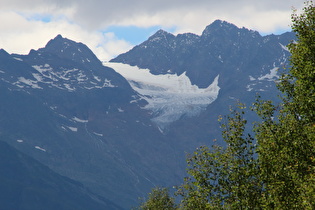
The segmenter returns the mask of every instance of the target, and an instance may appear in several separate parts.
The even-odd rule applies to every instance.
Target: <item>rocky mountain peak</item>
[[[227,74],[236,73],[235,75],[239,76],[240,72],[244,73],[252,69],[256,69],[258,64],[261,65],[262,71],[269,71],[272,67],[273,63],[281,63],[287,52],[281,45],[285,46],[293,36],[292,33],[270,37],[263,37],[256,31],[245,28],[240,28],[233,24],[222,20],[216,20],[205,28],[201,36],[187,33],[175,36],[162,30],[158,31],[146,41],[126,53],[120,55],[111,61],[120,62],[144,68],[150,69],[150,72],[154,74],[164,74],[168,72],[176,73],[178,75],[185,73],[190,78],[191,82],[201,88],[207,88],[218,74]],[[262,59],[262,57],[269,58],[268,62]],[[259,71],[254,74],[261,74]],[[276,57],[279,59],[272,60]]]
[[[154,34],[150,37],[149,37],[148,41],[153,42],[169,41],[175,38],[176,37],[172,34],[164,30],[161,29],[159,30]]]
[[[6,57],[4,58],[10,57],[10,54],[3,49],[0,49],[0,57]]]
[[[251,34],[251,36],[256,37],[261,37],[259,33],[257,31],[251,30],[248,29],[244,27],[240,28],[233,24],[225,21],[219,20],[217,20],[215,21],[206,27],[202,34],[202,37],[207,38],[207,37],[218,36],[229,36],[229,39],[232,34],[233,36],[242,34],[243,37],[244,35],[245,34]]]
[[[40,52],[44,52],[54,54],[62,58],[68,59],[89,66],[94,65],[92,66],[98,65],[98,66],[102,65],[101,62],[96,56],[85,44],[78,42],[73,41],[69,39],[62,37],[59,33],[55,38],[50,40],[46,45],[45,47],[38,50]]]
[[[52,89],[60,91],[73,92],[80,90],[99,90],[109,88],[123,87],[130,90],[130,86],[126,80],[112,69],[105,67],[90,49],[86,45],[70,40],[59,35],[48,42],[45,47],[37,50],[31,50],[28,55],[8,54],[4,51],[0,51],[0,61],[4,59],[4,62],[0,62],[0,72],[3,76],[2,80],[14,89],[28,89],[41,90]],[[5,72],[9,72],[11,74],[5,74]]]

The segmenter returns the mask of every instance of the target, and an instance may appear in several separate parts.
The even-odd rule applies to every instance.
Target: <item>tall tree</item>
[[[254,157],[255,147],[253,138],[249,135],[244,135],[245,126],[247,122],[244,118],[244,106],[241,105],[239,110],[233,110],[230,116],[225,117],[226,121],[222,125],[222,134],[227,145],[226,147],[216,146],[209,148],[205,146],[199,148],[192,156],[188,158],[188,173],[190,176],[186,178],[184,183],[179,189],[177,193],[183,197],[182,206],[185,209],[218,209],[222,208],[243,209],[253,209],[260,206],[260,198],[262,191],[262,186],[259,180],[258,168],[257,161]]]
[[[261,170],[261,176],[265,185],[266,193],[265,202],[268,207],[280,209],[296,209],[307,208],[311,209],[315,208],[315,124],[315,20],[315,6],[313,2],[307,1],[302,14],[293,13],[292,17],[292,28],[297,37],[297,41],[290,44],[289,49],[292,55],[290,59],[291,67],[288,73],[284,74],[281,79],[279,85],[279,89],[283,92],[282,103],[280,106],[273,106],[270,101],[258,101],[256,104],[256,110],[262,119],[262,123],[259,123],[256,128],[258,144],[259,163]],[[276,112],[279,113],[275,121],[274,118]]]

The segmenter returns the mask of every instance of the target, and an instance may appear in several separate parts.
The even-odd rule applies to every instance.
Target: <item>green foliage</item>
[[[286,97],[284,100],[286,107],[285,111],[289,114],[302,117],[305,122],[311,123],[315,121],[315,44],[314,40],[315,36],[315,9],[313,1],[308,1],[303,9],[303,13],[299,15],[294,12],[291,17],[292,21],[292,28],[295,33],[296,31],[297,38],[297,42],[293,42],[288,46],[291,53],[292,54],[290,60],[292,66],[289,73],[282,77],[279,89],[285,93]]]
[[[138,209],[141,210],[173,210],[177,209],[177,205],[175,203],[174,198],[169,195],[169,193],[168,189],[164,188],[154,188],[148,195],[148,199],[142,203]]]
[[[257,149],[262,180],[263,180],[267,196],[264,202],[268,208],[285,209],[315,209],[315,196],[314,192],[315,186],[315,164],[314,160],[315,154],[315,66],[315,8],[313,2],[307,2],[302,14],[298,15],[295,12],[292,16],[292,29],[297,35],[297,42],[294,42],[289,45],[290,52],[292,53],[290,61],[292,66],[290,70],[287,74],[283,75],[278,86],[283,93],[283,103],[278,107],[273,106],[270,101],[256,100],[255,108],[262,121],[256,125],[256,137],[259,145]],[[278,111],[277,120],[272,120],[275,113]]]
[[[280,108],[280,113],[277,120],[272,120],[275,108],[269,101],[260,101],[256,103],[257,112],[260,114],[263,121],[256,126],[257,149],[261,180],[264,184],[265,196],[263,201],[268,208],[285,209],[297,209],[314,207],[314,195],[308,194],[309,188],[314,189],[314,147],[314,134],[309,132],[309,128],[304,126],[299,119],[293,115],[283,112],[284,108]]]
[[[257,161],[254,157],[254,151],[255,149],[254,140],[250,135],[244,136],[246,121],[243,116],[244,115],[243,106],[239,107],[241,111],[232,110],[232,115],[225,118],[227,122],[222,124],[222,134],[227,144],[226,148],[214,145],[211,149],[207,147],[201,147],[187,160],[188,166],[188,174],[191,176],[186,178],[184,183],[179,189],[177,193],[183,197],[182,206],[185,209],[223,209],[227,208],[240,209],[250,209],[258,207],[260,204],[259,198],[262,192],[262,186],[259,180],[258,168]]]

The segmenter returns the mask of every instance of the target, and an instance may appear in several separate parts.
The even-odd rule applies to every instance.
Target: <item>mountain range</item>
[[[63,177],[74,184],[68,187],[73,194],[84,191],[85,199],[92,205],[103,205],[104,208],[111,209],[110,205],[127,209],[137,205],[139,197],[143,197],[154,186],[171,187],[180,183],[185,174],[185,155],[201,145],[211,145],[214,139],[222,143],[217,117],[228,113],[229,106],[241,101],[249,105],[254,100],[257,93],[272,100],[277,100],[276,81],[281,73],[283,67],[288,65],[289,52],[285,46],[296,37],[292,32],[276,35],[261,36],[258,32],[244,28],[239,28],[228,22],[217,20],[211,24],[199,35],[189,33],[176,35],[160,30],[146,40],[129,51],[116,57],[109,62],[101,62],[86,45],[70,40],[59,35],[48,42],[46,46],[37,50],[32,50],[26,55],[10,54],[0,49],[0,139],[8,144],[3,147],[10,153],[19,154],[20,159],[32,159],[30,165],[42,164],[46,171],[53,173],[58,177]],[[64,178],[56,178],[56,185],[65,186]],[[91,194],[102,201],[91,202]],[[15,162],[17,172],[25,169]],[[30,167],[34,174],[41,175],[37,170]],[[48,174],[43,174],[44,179],[50,180]],[[8,167],[9,162],[0,166]],[[253,115],[248,115],[250,119],[255,119]]]

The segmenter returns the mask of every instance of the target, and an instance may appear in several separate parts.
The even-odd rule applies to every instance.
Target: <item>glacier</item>
[[[136,66],[131,66],[127,64],[107,62],[104,65],[113,69],[124,77],[135,91],[139,94],[141,98],[147,101],[147,103],[143,108],[151,111],[152,115],[151,120],[159,127],[162,132],[173,122],[184,116],[191,117],[196,116],[206,109],[207,106],[217,99],[220,88],[218,84],[219,75],[216,76],[212,83],[206,88],[200,88],[197,86],[192,84],[189,78],[187,77],[185,72],[180,75],[172,74],[158,75],[154,75],[150,73],[149,69],[141,69]]]

